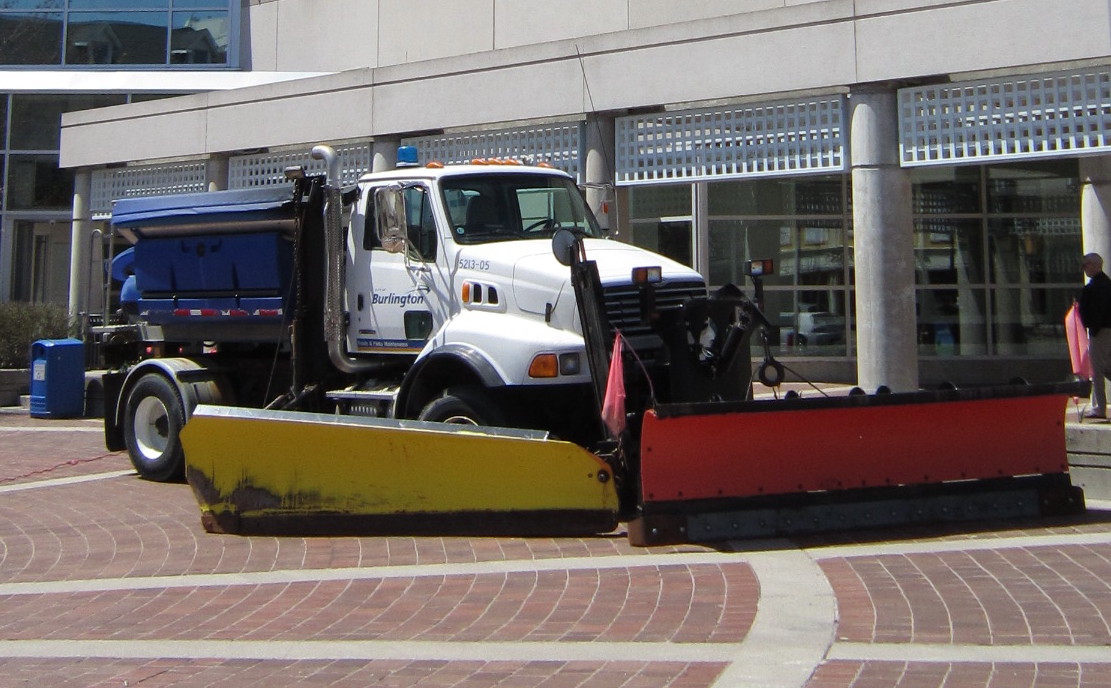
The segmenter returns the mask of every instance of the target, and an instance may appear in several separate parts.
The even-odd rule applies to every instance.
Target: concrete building
[[[179,94],[228,89],[312,75],[305,71],[251,70],[239,0],[9,0],[0,4],[0,183],[3,189],[0,213],[0,300],[68,302],[73,174],[58,166],[60,117],[63,112],[119,104],[143,102]],[[83,243],[97,245],[97,236],[83,236]]]
[[[677,3],[660,0],[247,0],[227,10],[234,19],[223,76],[255,77],[269,83],[63,114],[59,164],[74,180],[69,301],[75,313],[97,308],[99,268],[91,273],[87,238],[99,232],[114,196],[280,183],[280,171],[321,141],[338,146],[350,180],[362,169],[391,165],[399,144],[416,144],[423,158],[454,162],[480,155],[529,155],[547,159],[576,175],[618,239],[658,250],[696,267],[712,286],[742,281],[745,260],[773,258],[777,273],[765,280],[765,309],[780,329],[769,343],[774,353],[803,375],[902,390],[938,381],[1061,380],[1069,373],[1061,320],[1082,280],[1078,260],[1085,250],[1111,255],[1111,162],[1111,1],[1103,0],[768,0]],[[191,34],[187,51],[206,55],[211,42]],[[111,44],[106,29],[82,33]],[[281,81],[295,71],[320,75]],[[21,261],[9,259],[3,281]]]

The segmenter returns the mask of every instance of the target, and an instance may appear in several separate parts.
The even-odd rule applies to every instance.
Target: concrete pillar
[[[1111,156],[1079,158],[1079,172],[1081,187],[1082,254],[1093,252],[1098,253],[1104,258],[1105,264],[1111,264]],[[1080,272],[1078,256],[1077,271]]]
[[[90,240],[92,229],[92,219],[90,207],[91,185],[91,172],[87,169],[80,169],[75,173],[73,203],[72,209],[68,309],[71,331],[76,332],[80,314],[88,309],[87,293],[90,270]]]
[[[206,161],[206,168],[205,172],[206,176],[207,189],[209,192],[227,190],[229,181],[229,163],[230,157],[226,155],[214,155]]]
[[[615,189],[615,118],[609,114],[595,114],[589,115],[584,125],[584,141],[583,180],[586,186],[585,194],[588,205],[596,216],[601,227],[606,230],[616,226]]]
[[[397,150],[400,145],[400,139],[396,137],[376,137],[373,141],[371,146],[372,162],[371,172],[378,172],[392,170],[396,168],[397,162]],[[423,163],[428,161],[420,161]]]
[[[851,117],[850,128],[855,264],[857,352],[857,384],[869,392],[884,384],[894,391],[912,391],[918,388],[917,335],[911,185],[908,173],[899,166],[896,92],[882,87],[853,90],[850,97]]]

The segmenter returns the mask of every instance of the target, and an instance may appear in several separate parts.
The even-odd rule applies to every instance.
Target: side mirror
[[[576,251],[579,238],[575,233],[567,229],[559,229],[553,234],[552,241],[552,251],[557,261],[564,266],[571,266]]]
[[[376,220],[376,229],[380,245],[389,253],[399,253],[405,250],[407,239],[407,213],[403,188],[399,185],[376,188],[374,197]]]

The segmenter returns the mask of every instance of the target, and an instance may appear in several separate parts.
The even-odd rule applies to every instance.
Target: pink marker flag
[[[1065,330],[1073,373],[1086,380],[1093,378],[1089,350],[1089,342],[1086,330],[1079,316],[1077,304],[1073,303],[1065,317]]]
[[[622,354],[622,339],[620,333],[616,333],[602,409],[602,420],[615,438],[619,437],[626,424],[625,411],[625,393]]]

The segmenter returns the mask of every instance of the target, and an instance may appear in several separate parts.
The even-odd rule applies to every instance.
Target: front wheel
[[[180,480],[184,474],[184,458],[179,436],[185,421],[183,405],[173,384],[160,374],[149,374],[142,377],[132,389],[128,396],[124,412],[124,435],[130,459],[137,472],[144,479],[161,482]]]
[[[435,398],[424,407],[418,417],[418,420],[466,425],[504,427],[509,425],[507,416],[489,397],[480,387],[457,387],[446,390],[441,396]]]

